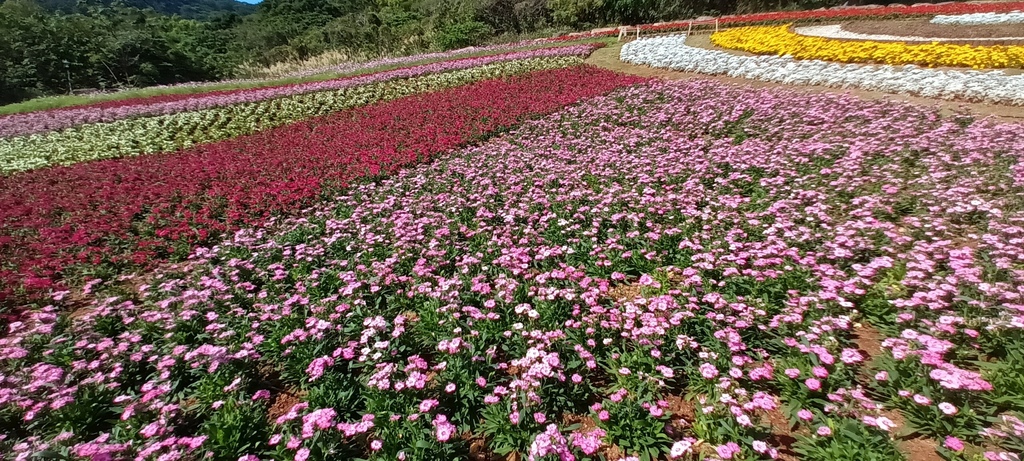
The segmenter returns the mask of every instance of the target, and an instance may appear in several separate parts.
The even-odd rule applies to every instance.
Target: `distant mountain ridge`
[[[139,8],[150,8],[160,13],[171,15],[176,14],[185,18],[198,19],[207,19],[223,13],[243,15],[251,14],[256,11],[257,6],[233,0],[121,0],[127,5]],[[75,7],[77,0],[38,0],[39,4],[48,9],[55,10],[70,11]],[[102,0],[106,4],[112,3],[112,0]]]

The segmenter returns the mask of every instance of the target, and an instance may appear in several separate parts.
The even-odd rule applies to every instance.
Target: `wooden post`
[[[688,24],[687,35],[690,35],[692,27],[692,22],[691,20]]]
[[[641,27],[639,26],[637,26],[636,33],[636,39],[639,39],[640,37],[640,33]]]
[[[715,21],[715,32],[717,33],[719,30],[719,25],[718,18],[716,18]]]

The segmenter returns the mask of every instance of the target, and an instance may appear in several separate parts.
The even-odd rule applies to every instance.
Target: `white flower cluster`
[[[950,38],[936,37],[904,36],[880,34],[868,34],[860,33],[844,30],[841,25],[829,25],[798,27],[794,28],[794,32],[800,35],[839,39],[883,41],[920,42],[966,41],[1016,40],[1024,39],[1023,37],[967,38]]]
[[[980,13],[957,15],[938,15],[932,18],[930,22],[934,24],[951,25],[989,25],[1012,24],[1019,24],[1024,23],[1024,12],[1016,11],[1006,13]]]
[[[620,59],[624,62],[712,75],[725,75],[788,84],[818,85],[841,88],[854,88],[900,94],[910,94],[933,98],[954,99],[1013,105],[1024,105],[1024,75],[1008,75],[1002,71],[940,70],[907,65],[899,67],[835,63],[817,60],[796,60],[788,56],[741,56],[719,51],[693,47],[685,44],[685,34],[641,39],[626,44],[621,48]]]

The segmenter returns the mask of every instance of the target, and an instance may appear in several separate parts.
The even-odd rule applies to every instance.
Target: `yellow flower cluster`
[[[798,59],[813,59],[849,63],[872,63],[896,65],[913,64],[930,67],[968,67],[977,69],[996,68],[1024,68],[1024,46],[980,46],[945,44],[937,42],[916,44],[900,42],[857,41],[805,36],[794,33],[789,25],[779,26],[762,26],[735,28],[714,33],[711,37],[712,43],[723,48],[746,51],[756,54],[779,55],[790,55]]]

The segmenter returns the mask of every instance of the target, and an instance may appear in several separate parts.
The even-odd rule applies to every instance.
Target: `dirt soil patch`
[[[273,401],[268,411],[267,416],[268,420],[272,423],[278,418],[288,413],[293,407],[295,405],[302,402],[303,400],[299,393],[291,391],[287,391],[276,394],[273,398]]]
[[[711,76],[697,73],[673,71],[668,69],[629,64],[619,60],[619,54],[622,44],[619,43],[596,50],[585,62],[589,64],[623,73],[645,77],[669,80],[691,80],[708,79],[731,84],[743,85],[754,88],[781,88],[815,94],[827,93],[846,94],[869,100],[877,100],[881,99],[910,102],[918,105],[938,107],[942,116],[951,116],[959,114],[967,114],[979,118],[990,117],[1003,122],[1019,122],[1024,119],[1024,107],[997,105],[932,99],[921,97],[855,89],[840,89],[822,86],[806,85],[790,85],[724,76]],[[696,41],[698,36],[692,36]],[[690,43],[689,36],[686,44]]]
[[[897,443],[897,447],[906,457],[907,461],[943,461],[943,459],[937,452],[938,445],[935,440],[927,438],[913,438],[911,439],[901,440]]]
[[[869,20],[863,21],[851,21],[842,24],[842,29],[851,32],[866,34],[879,34],[901,36],[930,37],[956,39],[971,39],[1013,37],[1024,37],[1024,24],[988,25],[969,26],[933,24],[927,19],[917,19],[900,21]],[[954,40],[946,43],[959,43],[975,45],[1000,45],[1023,44],[1024,40],[988,40],[982,41],[976,40],[960,42]]]

